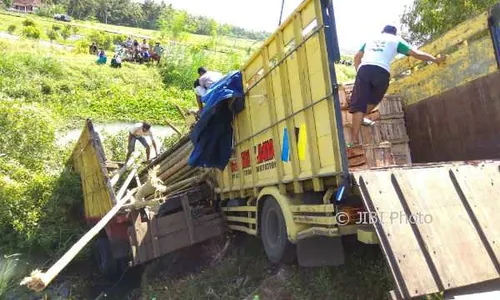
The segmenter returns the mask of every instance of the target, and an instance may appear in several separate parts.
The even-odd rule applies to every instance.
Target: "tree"
[[[5,8],[10,8],[12,6],[13,0],[2,0],[3,5],[4,3]]]
[[[70,25],[66,25],[61,31],[61,33],[60,33],[63,39],[66,40],[71,36],[71,27]]]
[[[415,0],[412,6],[407,6],[401,18],[401,22],[403,26],[403,36],[409,41],[415,44],[421,44],[429,41],[443,34],[455,26],[468,19],[487,9],[499,0],[464,0],[460,1],[452,0]]]
[[[51,43],[52,43],[55,39],[56,41],[59,36],[58,32],[52,29],[46,32],[47,36],[49,39]]]

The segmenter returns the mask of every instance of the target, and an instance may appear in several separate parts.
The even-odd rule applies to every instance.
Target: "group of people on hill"
[[[151,52],[150,50],[150,46],[146,39],[144,39],[141,45],[137,40],[133,40],[129,36],[123,44],[124,54],[127,58],[128,61],[135,61],[140,63],[152,61],[156,61],[158,65],[159,64],[164,50],[160,43],[161,42],[156,42]]]
[[[89,52],[91,55],[95,55],[98,57],[96,63],[99,65],[103,65],[107,63],[107,57],[105,51],[102,47],[98,49],[97,43],[93,42],[89,48]],[[121,68],[122,60],[122,59],[119,53],[115,53],[111,61],[110,66],[114,68]]]
[[[115,53],[111,61],[111,67],[116,68],[121,68],[122,64],[122,61],[136,62],[143,63],[143,62],[156,61],[158,65],[164,50],[160,42],[156,42],[152,52],[150,52],[150,47],[146,39],[144,39],[141,45],[137,40],[133,40],[129,36],[126,41],[121,44],[119,49],[115,51]],[[102,65],[107,63],[107,57],[103,48],[98,46],[95,41],[89,46],[89,53],[98,57],[96,64]]]

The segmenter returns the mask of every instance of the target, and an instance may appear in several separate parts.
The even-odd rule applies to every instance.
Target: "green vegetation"
[[[162,79],[154,68],[145,65],[125,64],[122,69],[113,69],[108,66],[98,66],[94,64],[95,58],[88,55],[75,55],[60,51],[52,50],[51,55],[47,56],[42,47],[35,47],[30,42],[8,43],[0,41],[1,48],[0,53],[3,58],[0,64],[0,91],[4,98],[17,99],[31,103],[50,104],[51,110],[59,116],[67,120],[79,120],[89,117],[99,121],[133,121],[146,119],[156,124],[162,124],[166,117],[176,122],[179,117],[175,109],[174,104],[189,108],[195,105],[190,92],[175,87],[163,88]]]
[[[0,14],[0,30],[21,36],[20,40],[0,40],[0,128],[6,128],[0,138],[0,231],[0,253],[35,253],[43,257],[56,257],[65,250],[84,232],[81,185],[80,178],[66,166],[73,145],[59,147],[56,142],[58,134],[70,128],[81,128],[86,117],[98,122],[131,121],[145,120],[158,125],[164,125],[166,118],[179,126],[182,122],[175,106],[190,110],[196,106],[192,86],[199,65],[225,73],[239,68],[250,54],[249,50],[258,46],[259,42],[222,36],[216,31],[210,36],[187,34],[188,28],[165,25],[163,32],[87,22],[74,22],[67,24],[38,16],[20,17],[9,14]],[[251,253],[240,253],[216,271],[219,276],[211,281],[199,274],[207,284],[188,282],[171,282],[178,291],[194,295],[210,285],[221,285],[216,291],[230,298],[250,293],[260,282],[266,262],[259,243],[258,264],[253,263]],[[122,69],[113,69],[108,65],[97,66],[95,57],[88,54],[90,41],[95,41],[107,50],[109,62],[115,44],[125,40],[128,35],[145,35],[161,41],[165,48],[165,55],[160,66],[135,64],[124,62]],[[104,134],[107,156],[114,160],[123,160],[125,155],[126,132],[115,135]],[[234,277],[253,270],[257,273],[244,284],[245,288],[231,287],[221,279],[227,276]],[[345,66],[337,66],[338,77],[341,81],[352,79],[354,71]],[[23,273],[0,276],[0,299],[5,291],[5,283],[19,278]],[[179,137],[171,137],[164,140],[163,150]],[[177,42],[171,42],[174,31],[178,31]]]
[[[219,24],[213,19],[202,16],[195,16],[183,11],[174,9],[171,5],[167,5],[163,2],[157,3],[151,0],[147,0],[142,3],[138,3],[130,0],[103,0],[69,1],[55,0],[44,4],[38,12],[40,16],[51,17],[57,13],[67,13],[77,19],[84,20],[95,18],[102,23],[138,27],[148,29],[160,29],[162,23],[163,27],[168,23],[175,23],[180,20],[185,24],[185,31],[190,33],[204,35],[222,35],[262,40],[269,34],[265,32],[258,32],[227,24]]]
[[[195,264],[201,265],[200,269],[188,270],[183,269],[181,273],[176,272],[179,264],[192,265],[177,253],[163,258],[158,262],[148,265],[141,284],[142,299],[253,299],[256,295],[261,299],[295,299],[299,300],[318,299],[367,299],[367,295],[372,299],[386,299],[388,291],[392,289],[392,280],[379,247],[373,247],[348,244],[346,251],[346,265],[337,267],[309,268],[301,268],[297,266],[273,266],[269,264],[262,248],[260,240],[250,236],[244,237],[239,236],[223,258],[214,264],[213,257],[206,258],[206,252],[219,252],[209,246],[195,250],[197,254]]]
[[[415,0],[412,6],[407,7],[404,13],[401,17],[401,22],[405,28],[405,35],[408,40],[416,44],[421,44],[429,41],[443,34],[464,21],[486,10],[499,1],[495,0],[468,0],[464,1],[444,0],[434,1],[436,0]]]

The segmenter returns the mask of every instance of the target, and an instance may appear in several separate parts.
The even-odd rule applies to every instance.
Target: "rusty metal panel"
[[[465,163],[435,164],[354,172],[354,176],[368,211],[372,217],[371,221],[375,228],[396,283],[397,291],[402,298],[410,298],[470,285],[500,278],[500,227],[495,223],[500,213],[500,192],[497,187],[500,182],[500,161],[484,161],[473,163]]]
[[[496,72],[466,84],[412,105],[405,107],[406,124],[410,141],[410,145],[413,161],[417,163],[425,163],[430,162],[487,159],[495,159],[500,157],[500,141],[499,137],[500,119],[500,72]]]

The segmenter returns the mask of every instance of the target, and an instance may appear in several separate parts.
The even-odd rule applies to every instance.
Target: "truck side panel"
[[[93,126],[91,121],[87,120],[84,128],[79,139],[76,144],[71,157],[74,169],[80,175],[82,183],[82,188],[84,199],[84,207],[85,217],[88,222],[93,223],[99,221],[101,217],[105,215],[113,206],[115,201],[115,195],[108,177],[106,167],[106,160],[103,148],[98,135]]]
[[[269,185],[293,183],[294,192],[300,192],[304,189],[302,181],[306,180],[310,181],[315,192],[325,190],[323,178],[340,174],[341,168],[335,115],[333,105],[334,98],[329,66],[322,13],[322,5],[328,1],[306,0],[252,58],[242,70],[246,96],[246,109],[235,118],[235,151],[229,166],[219,178],[222,193],[243,194],[242,189],[257,197],[257,189]]]

